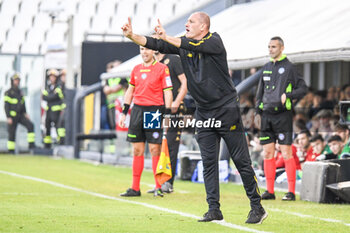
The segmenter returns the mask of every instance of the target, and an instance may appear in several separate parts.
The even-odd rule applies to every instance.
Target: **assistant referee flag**
[[[172,178],[172,172],[171,168],[169,151],[168,146],[167,140],[165,135],[163,135],[160,158],[157,165],[156,174],[156,178],[160,185],[161,185],[167,181],[171,178]]]

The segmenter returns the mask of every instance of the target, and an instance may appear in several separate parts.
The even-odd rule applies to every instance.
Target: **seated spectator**
[[[295,110],[296,114],[302,114],[306,116],[307,116],[312,105],[314,97],[314,94],[310,88],[307,94],[297,103],[296,102]]]
[[[302,130],[301,130],[299,134],[297,136],[297,144],[295,153],[301,163],[305,162],[306,158],[312,154],[313,152],[309,139],[311,136],[310,132],[306,129]]]
[[[350,131],[347,125],[342,125],[338,123],[335,125],[334,134],[335,135],[337,135],[341,137],[343,143],[343,147],[344,146],[348,143],[350,135]]]
[[[350,84],[348,84],[344,85],[341,89],[340,96],[340,100],[350,100]]]
[[[314,97],[312,101],[312,105],[310,107],[308,115],[309,115],[309,119],[312,119],[321,109],[321,104],[323,100],[323,99],[322,95],[320,91],[318,91],[314,93]]]
[[[342,141],[341,137],[337,135],[334,135],[330,137],[328,141],[328,145],[331,151],[331,153],[327,154],[323,154],[319,156],[318,156],[316,160],[322,160],[337,159],[340,155],[342,151],[343,147]]]
[[[333,112],[330,110],[322,109],[322,110],[318,112],[316,116],[319,120],[320,125],[319,126],[318,133],[322,135],[325,140],[327,140],[332,135],[333,131],[332,127],[331,126],[331,120],[333,116]]]
[[[322,154],[326,154],[331,153],[328,146],[326,148],[323,137],[319,134],[315,134],[310,140],[310,142],[312,149],[312,153],[308,154],[305,160],[306,161],[314,161],[318,159],[316,158]],[[328,152],[327,150],[328,147]]]
[[[285,165],[283,157],[280,148],[280,146],[277,142],[275,145],[275,154],[276,152],[275,159],[276,169],[283,168],[285,167]],[[291,147],[292,149],[292,155],[293,155],[296,166],[296,170],[301,170],[301,165],[299,159],[297,155],[297,148],[293,143]]]
[[[347,125],[342,125],[338,123],[335,127],[335,133],[333,134],[340,136],[340,137],[342,140],[343,145],[343,149],[339,157],[341,159],[347,158],[350,157],[350,131]]]
[[[296,138],[296,134],[297,136],[301,131],[306,130],[307,130],[306,123],[305,119],[299,116],[302,114],[298,114],[294,117],[293,124],[293,138]]]

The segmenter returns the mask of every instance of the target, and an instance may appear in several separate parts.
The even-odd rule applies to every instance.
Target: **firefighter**
[[[5,110],[7,119],[8,129],[8,139],[7,146],[9,153],[15,153],[15,143],[16,131],[18,123],[22,124],[26,127],[28,131],[27,136],[27,140],[29,144],[29,148],[32,149],[35,147],[35,140],[34,127],[26,111],[25,100],[22,92],[19,87],[20,83],[20,77],[18,72],[11,77],[11,88],[5,92],[4,100],[5,102]]]
[[[55,69],[51,69],[47,71],[47,75],[49,78],[49,83],[46,88],[42,93],[43,100],[47,102],[46,113],[45,128],[46,126],[46,135],[44,138],[44,142],[45,148],[51,148],[52,143],[51,132],[51,127],[53,123],[57,131],[57,141],[60,142],[60,137],[63,136],[61,131],[58,130],[58,121],[61,113],[64,96],[62,89],[58,82],[59,72]]]
[[[61,111],[58,122],[57,129],[58,134],[59,138],[59,144],[62,145],[64,144],[65,140],[66,133],[65,124],[65,113],[66,103],[63,99],[61,107]],[[65,93],[66,72],[66,70],[64,69],[60,71],[60,86],[61,84],[62,93]]]

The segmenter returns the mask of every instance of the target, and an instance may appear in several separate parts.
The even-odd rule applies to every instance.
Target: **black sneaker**
[[[171,193],[175,190],[173,190],[173,185],[171,183],[167,182],[166,182],[161,186],[161,190],[166,193]]]
[[[261,208],[252,209],[250,212],[249,211],[248,218],[245,223],[250,224],[260,224],[262,223],[264,219],[266,219],[268,215],[266,211],[265,211],[263,207],[259,207]]]
[[[262,194],[261,198],[262,196],[262,200],[275,200],[276,199],[275,194],[271,193],[270,194],[267,190]]]
[[[289,193],[286,193],[284,197],[283,196],[282,201],[295,201],[296,200],[295,195],[295,194],[291,192],[287,192]]]
[[[120,196],[127,197],[132,197],[141,196],[141,192],[139,191],[133,190],[132,188],[128,188],[126,192],[120,194]]]
[[[209,222],[215,220],[223,220],[223,216],[221,211],[219,210],[215,210],[213,211],[209,211],[203,215],[203,218],[199,219],[198,222]]]

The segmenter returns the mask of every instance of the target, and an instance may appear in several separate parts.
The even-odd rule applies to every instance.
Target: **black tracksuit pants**
[[[241,119],[238,102],[231,102],[223,107],[216,109],[209,110],[197,109],[196,114],[196,121],[200,120],[204,121],[210,118],[221,121],[221,128],[197,128],[197,133],[196,138],[198,142],[200,149],[203,162],[204,171],[203,172],[209,210],[216,210],[220,209],[219,179],[218,156],[219,152],[220,138],[223,138],[227,145],[232,159],[241,176],[246,193],[250,200],[250,204],[252,209],[260,207],[261,197],[254,171],[251,165],[251,161]]]

